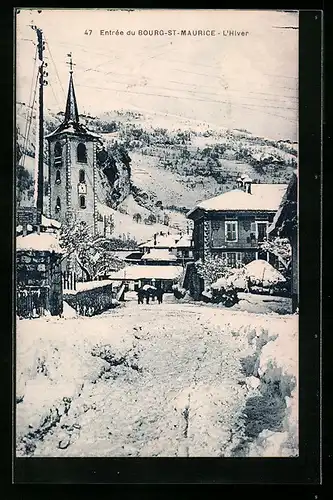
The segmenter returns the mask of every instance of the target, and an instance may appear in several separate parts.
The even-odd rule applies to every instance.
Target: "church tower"
[[[86,222],[94,235],[97,229],[96,190],[96,147],[100,137],[89,130],[79,122],[79,115],[73,80],[73,63],[70,57],[69,85],[64,119],[57,129],[47,136],[49,151],[49,213],[50,217],[62,223],[73,219]]]

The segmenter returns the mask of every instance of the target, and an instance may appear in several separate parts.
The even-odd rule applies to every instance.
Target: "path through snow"
[[[30,422],[34,423],[56,398],[51,401],[47,399],[51,393],[48,387],[53,387],[59,397],[67,396],[73,386],[70,408],[41,440],[35,439],[34,456],[68,457],[73,456],[150,456],[223,456],[237,425],[237,414],[244,402],[246,388],[238,383],[245,378],[241,371],[240,358],[246,355],[249,349],[247,333],[251,328],[283,331],[292,317],[263,315],[214,308],[202,305],[173,303],[140,305],[131,302],[122,308],[91,318],[53,319],[18,322],[18,369],[26,383],[24,400],[17,406],[18,436],[24,435]],[[95,354],[108,347],[118,361],[112,366],[91,353],[96,345]],[[33,363],[43,359],[44,373],[34,374]]]

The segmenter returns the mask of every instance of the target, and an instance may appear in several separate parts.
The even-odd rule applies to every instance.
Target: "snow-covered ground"
[[[286,370],[295,371],[297,347],[297,316],[271,313],[271,306],[259,297],[254,299],[253,307],[261,301],[263,314],[242,311],[243,298],[238,308],[226,309],[198,303],[179,303],[172,295],[166,294],[164,304],[137,305],[134,294],[128,294],[127,301],[122,307],[91,318],[76,317],[23,320],[17,322],[17,402],[16,427],[18,456],[70,457],[107,456],[227,456],[248,392],[244,374],[241,369],[241,359],[253,351],[249,343],[249,332],[259,335],[264,331],[279,338],[278,355],[283,364],[283,338],[289,338]],[[256,447],[252,454],[261,454]],[[265,363],[265,359],[261,368],[265,372]]]

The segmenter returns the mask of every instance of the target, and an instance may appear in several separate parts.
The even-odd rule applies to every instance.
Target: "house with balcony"
[[[231,267],[239,262],[246,264],[256,259],[265,259],[274,265],[274,257],[266,252],[261,251],[260,244],[268,237],[268,228],[272,223],[287,188],[286,184],[254,184],[250,178],[237,179],[238,188],[201,202],[188,213],[187,217],[194,221],[193,238],[193,248],[195,260],[218,255],[226,258]]]
[[[237,179],[238,188],[229,191],[200,203],[188,213],[187,217],[193,221],[193,229],[192,244],[194,261],[200,259],[204,261],[208,258],[218,256],[225,258],[231,268],[239,263],[246,264],[256,259],[263,259],[277,267],[277,257],[261,250],[261,245],[268,237],[268,230],[274,219],[287,188],[287,184],[254,184],[250,178],[244,176]],[[198,276],[194,263],[189,262],[186,266],[183,283],[183,287],[188,289],[194,298],[198,299],[205,286],[204,280]]]
[[[185,266],[186,262],[193,260],[193,244],[191,235],[156,233],[152,239],[142,243],[138,246],[142,253],[140,258],[137,263],[148,265],[181,265]]]

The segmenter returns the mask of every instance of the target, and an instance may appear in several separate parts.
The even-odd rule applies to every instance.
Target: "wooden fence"
[[[50,291],[48,286],[42,287],[36,287],[32,286],[30,287],[18,288],[16,296],[16,306],[17,314],[19,318],[31,318],[43,316],[45,313],[49,312],[49,293]]]
[[[66,290],[76,290],[77,277],[75,272],[63,271],[62,273],[62,277],[63,289]]]

